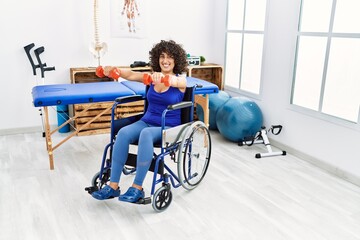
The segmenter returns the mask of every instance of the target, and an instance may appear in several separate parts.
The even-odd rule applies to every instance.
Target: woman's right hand
[[[104,69],[104,75],[107,76],[109,76],[110,72],[117,67],[111,66],[106,66],[102,68]]]
[[[160,72],[153,72],[155,73],[151,74],[152,80],[152,84],[154,85],[158,84],[162,82],[162,78],[166,76]]]

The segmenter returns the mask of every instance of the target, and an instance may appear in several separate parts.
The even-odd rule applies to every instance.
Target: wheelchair
[[[151,191],[149,196],[139,200],[136,204],[152,204],[153,209],[157,212],[162,212],[172,203],[172,196],[171,187],[176,188],[181,186],[187,190],[191,190],[197,187],[204,177],[209,166],[211,154],[211,139],[209,131],[206,125],[201,121],[194,121],[193,117],[194,109],[194,94],[196,86],[187,88],[182,102],[173,105],[169,105],[162,113],[162,137],[161,142],[154,144],[154,151],[151,165],[149,171],[153,172]],[[95,174],[91,182],[91,186],[84,189],[90,194],[102,188],[109,183],[111,170],[111,158],[116,135],[119,129],[138,120],[142,117],[143,113],[126,118],[116,118],[116,110],[119,105],[144,99],[141,95],[122,97],[116,99],[113,105],[111,113],[111,122],[110,143],[105,146],[100,171]],[[177,109],[181,109],[181,125],[174,127],[165,129],[166,113]],[[128,157],[123,171],[123,175],[133,174],[136,170],[136,161],[137,155],[133,153],[128,153]],[[144,111],[146,111],[147,105],[147,101],[145,98]],[[146,92],[149,88],[147,85]],[[159,188],[156,187],[160,184]]]

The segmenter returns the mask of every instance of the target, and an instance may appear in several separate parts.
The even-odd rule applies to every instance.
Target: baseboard
[[[4,129],[0,129],[0,136],[5,135],[25,134],[26,133],[34,133],[38,132],[40,133],[42,132],[42,128],[38,126],[36,127],[28,127],[22,128]]]
[[[348,172],[333,165],[325,162],[319,159],[304,153],[298,150],[281,143],[276,141],[276,140],[269,138],[271,145],[282,150],[284,150],[288,153],[289,153],[322,169],[341,178],[358,186],[360,186],[360,177]]]

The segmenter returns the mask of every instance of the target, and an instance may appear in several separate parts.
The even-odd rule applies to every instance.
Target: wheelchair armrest
[[[144,99],[142,95],[131,95],[133,96],[128,96],[120,97],[116,98],[115,101],[120,104],[125,103],[136,101],[142,100]]]
[[[190,107],[193,105],[193,102],[189,101],[185,101],[171,105],[170,104],[167,108],[167,110],[175,110],[183,108]]]
[[[188,107],[192,107],[193,106],[193,102],[191,101],[182,101],[184,102],[175,103],[177,104],[168,105],[168,107],[163,111],[162,116],[162,122],[161,126],[162,132],[165,128],[165,121],[166,117],[165,117],[167,112]]]

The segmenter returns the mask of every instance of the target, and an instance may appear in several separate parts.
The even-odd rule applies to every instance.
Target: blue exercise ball
[[[243,141],[247,137],[253,137],[261,128],[263,124],[263,118],[261,110],[257,104],[253,101],[247,98],[243,97],[233,97],[228,100],[217,112],[216,117],[216,121],[217,127],[222,136],[231,141],[235,142],[239,142]]]
[[[218,93],[210,94],[209,95],[209,129],[215,130],[217,129],[216,120],[216,115],[219,108],[232,97],[229,94],[224,91],[219,91]],[[196,108],[196,113],[199,119],[199,120],[204,121],[204,113],[202,107],[198,104]]]

